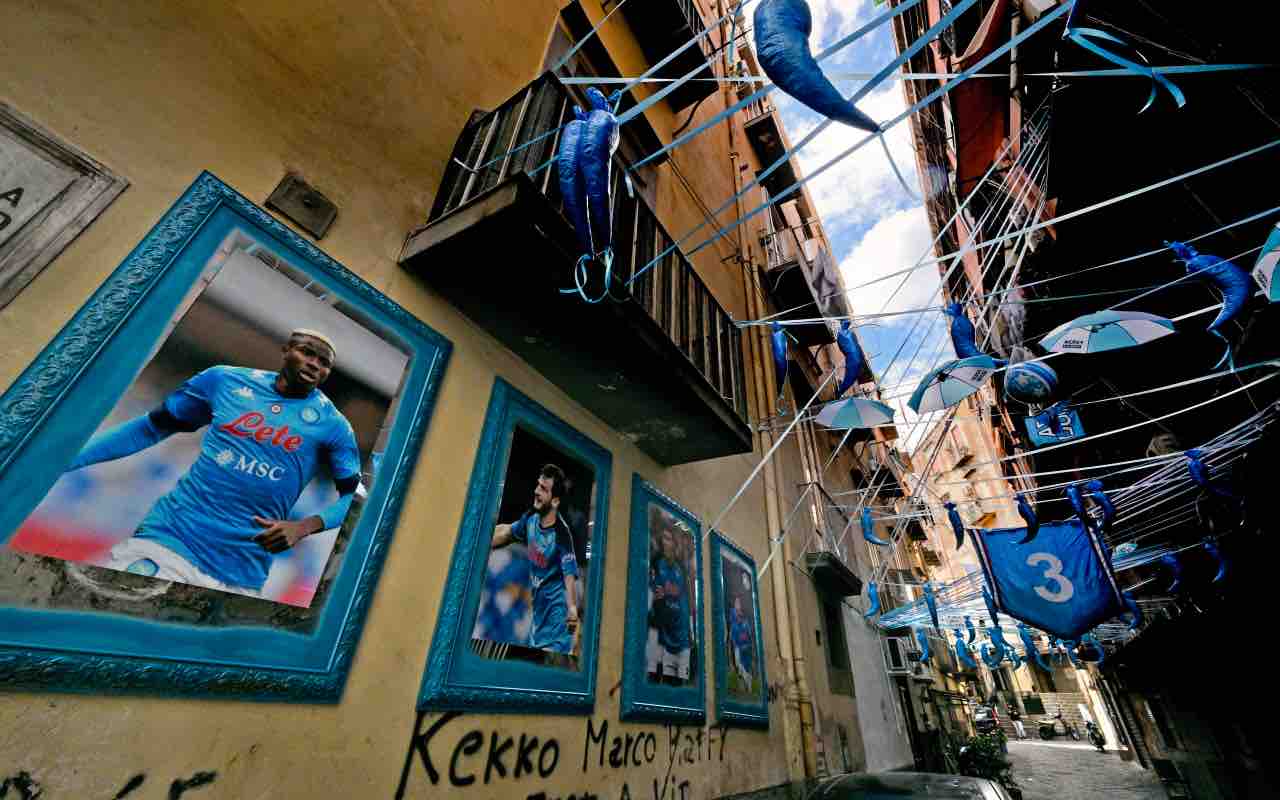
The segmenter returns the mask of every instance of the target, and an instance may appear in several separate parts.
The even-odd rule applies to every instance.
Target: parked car
[[[990,780],[946,774],[902,772],[858,773],[839,776],[820,781],[807,796],[811,800],[878,800],[885,797],[902,798],[927,798],[931,800],[1021,800],[1021,793],[1011,794],[1009,790]]]
[[[998,713],[994,707],[985,705],[980,705],[975,708],[974,716],[975,728],[978,734],[987,734],[992,733],[999,729],[1000,725],[1000,721]]]

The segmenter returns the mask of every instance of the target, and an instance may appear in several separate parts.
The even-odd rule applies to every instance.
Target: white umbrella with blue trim
[[[1173,322],[1166,318],[1142,312],[1105,310],[1079,317],[1058,327],[1040,341],[1041,346],[1052,352],[1077,353],[1097,353],[1140,345],[1173,333],[1175,329]]]
[[[1280,288],[1277,284],[1275,272],[1277,265],[1280,260],[1280,222],[1272,230],[1252,271],[1254,278],[1265,292],[1269,302],[1275,302],[1280,299]]]
[[[894,420],[894,412],[892,408],[881,402],[863,398],[850,398],[827,403],[815,416],[815,422],[832,429],[867,428],[892,424]]]
[[[976,393],[999,365],[997,360],[986,354],[947,362],[926,375],[912,395],[907,404],[917,413],[922,414],[956,405],[972,394]]]

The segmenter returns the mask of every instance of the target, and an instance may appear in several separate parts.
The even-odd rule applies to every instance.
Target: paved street
[[[1024,791],[1024,800],[1095,800],[1102,797],[1111,800],[1163,800],[1167,795],[1152,772],[1143,770],[1135,764],[1124,762],[1116,752],[1100,753],[1087,744],[1031,741],[1009,741],[1009,757],[1013,765],[1013,776]]]

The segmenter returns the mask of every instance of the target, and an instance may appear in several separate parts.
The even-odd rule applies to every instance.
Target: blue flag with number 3
[[[1017,544],[1025,536],[1026,528],[972,529],[988,584],[998,610],[1064,640],[1075,640],[1099,624],[1122,613],[1124,609],[1119,588],[1104,554],[1105,550],[1094,533],[1077,520],[1062,522],[1042,523],[1035,539],[1029,544]]]

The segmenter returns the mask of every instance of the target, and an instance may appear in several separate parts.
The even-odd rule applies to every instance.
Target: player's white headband
[[[335,361],[336,361],[336,348],[330,338],[326,335],[315,330],[303,328],[293,329],[290,335],[290,339],[297,336],[307,336],[319,340],[328,346]]]

